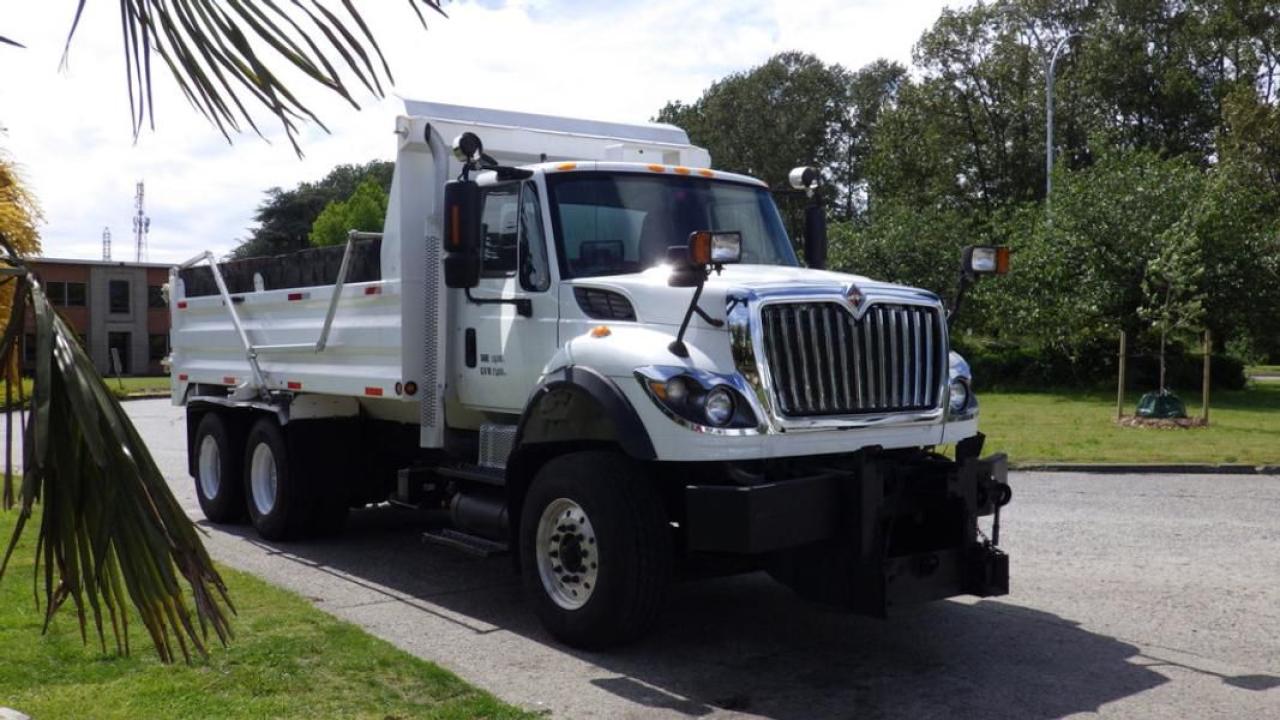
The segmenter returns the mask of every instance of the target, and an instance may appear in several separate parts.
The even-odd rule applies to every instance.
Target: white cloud
[[[24,168],[46,211],[45,254],[62,257],[100,258],[102,227],[112,228],[115,259],[132,259],[133,183],[145,179],[151,227],[149,256],[154,261],[179,261],[207,248],[223,254],[245,235],[264,189],[322,177],[334,164],[394,157],[391,127],[400,102],[363,97],[360,112],[310,87],[304,97],[330,126],[331,136],[311,127],[304,131],[305,160],[298,161],[282,133],[261,116],[270,145],[250,134],[238,136],[231,147],[188,105],[161,66],[156,68],[157,129],[132,142],[118,22],[110,3],[87,3],[66,73],[56,71],[73,4],[54,4],[67,11],[34,10],[24,0],[0,0],[5,34],[25,42],[27,50],[0,47],[0,126],[9,128],[0,143]],[[668,99],[692,100],[717,77],[758,64],[780,50],[800,49],[854,69],[881,56],[908,63],[912,44],[941,11],[943,0],[736,0],[678,0],[596,3],[585,0],[511,0],[448,5],[449,19],[428,16],[430,31],[423,33],[403,2],[361,3],[398,79],[395,92],[407,97],[608,120],[648,120]]]

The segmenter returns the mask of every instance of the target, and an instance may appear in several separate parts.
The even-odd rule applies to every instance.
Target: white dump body
[[[174,403],[188,402],[194,384],[242,388],[238,396],[247,396],[259,388],[290,393],[355,398],[374,417],[420,423],[422,447],[440,447],[443,439],[443,405],[447,379],[446,324],[448,295],[443,288],[441,250],[443,192],[445,183],[460,174],[461,166],[451,153],[451,142],[460,133],[471,130],[483,138],[486,153],[507,166],[573,160],[648,162],[707,168],[711,161],[705,150],[691,145],[683,130],[665,124],[629,125],[412,101],[406,101],[406,115],[396,119],[397,157],[381,249],[381,280],[347,284],[341,291],[324,350],[314,349],[325,325],[334,287],[270,288],[249,292],[188,297],[175,269],[171,274],[171,372]]]

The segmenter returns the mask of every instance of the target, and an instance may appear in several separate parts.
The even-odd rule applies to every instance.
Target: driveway
[[[1052,718],[1095,713],[1105,717],[1280,718],[1280,476],[1138,476],[1014,473],[1014,500],[1005,513],[1001,541],[1012,556],[1012,595],[997,600],[941,602],[904,611],[887,621],[859,618],[805,604],[760,574],[678,585],[658,631],[640,643],[611,653],[581,653],[558,646],[544,633],[523,601],[508,558],[476,559],[420,542],[422,524],[413,514],[387,507],[355,512],[344,536],[332,540],[287,544],[263,543],[245,528],[210,528],[209,549],[218,560],[304,595],[319,607],[524,707],[567,718],[687,717],[844,718]],[[126,406],[184,506],[202,522],[185,463],[182,411],[161,400],[131,402]]]

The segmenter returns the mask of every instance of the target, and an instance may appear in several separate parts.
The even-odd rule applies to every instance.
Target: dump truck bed
[[[376,278],[343,283],[323,350],[315,348],[325,327],[337,282],[333,252],[302,251],[298,253],[222,264],[219,268],[228,292],[225,297],[217,287],[210,266],[184,268],[177,273],[171,335],[171,363],[175,385],[198,384],[236,386],[255,383],[254,373],[228,300],[250,345],[254,346],[263,385],[269,390],[316,393],[346,396],[395,398],[402,383],[401,281],[377,277],[377,247],[365,242],[362,250],[353,249],[352,257],[373,253],[372,262],[351,262],[347,278]],[[333,274],[331,284],[272,288],[296,278],[315,278]],[[364,269],[355,273],[349,271],[358,265]]]

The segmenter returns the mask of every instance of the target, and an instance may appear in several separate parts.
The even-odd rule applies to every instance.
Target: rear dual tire
[[[273,417],[263,417],[255,422],[246,439],[244,457],[244,491],[250,520],[262,538],[274,541],[290,540],[308,536],[323,536],[337,533],[343,528],[348,511],[347,496],[345,492],[348,468],[344,465],[341,444],[303,442],[311,440],[303,426],[288,428],[296,436],[289,438]],[[291,446],[299,450],[306,444],[306,452],[290,452]]]
[[[247,517],[242,479],[242,438],[237,435],[235,425],[228,422],[219,412],[208,412],[199,421],[191,451],[195,457],[194,469],[197,498],[206,519],[217,524],[236,524],[244,522]]]
[[[341,436],[340,425],[322,421],[291,423],[286,431],[270,416],[259,416],[245,434],[244,416],[216,409],[207,411],[199,420],[190,451],[197,498],[207,520],[219,524],[237,524],[249,520],[262,538],[275,541],[334,534],[342,529],[349,510],[349,478],[352,472],[342,437],[326,437],[326,433]]]

